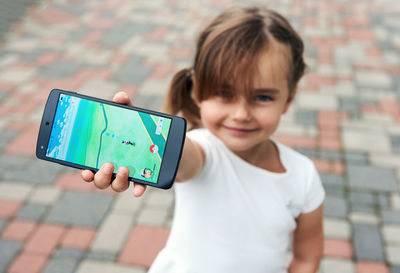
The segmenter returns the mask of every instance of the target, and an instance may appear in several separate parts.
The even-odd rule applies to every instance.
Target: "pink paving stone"
[[[0,105],[0,117],[4,116],[8,114],[11,114],[12,113],[14,108],[10,106],[4,105]]]
[[[14,216],[18,211],[21,208],[22,204],[21,202],[6,200],[0,200],[0,218],[10,218]]]
[[[119,258],[119,262],[122,263],[139,266],[150,267],[153,261],[161,249],[165,246],[170,230],[169,228],[156,227],[148,226],[138,226],[134,227],[122,252]]]
[[[35,222],[27,220],[14,220],[5,228],[2,234],[2,237],[7,239],[18,240],[24,240],[30,235],[37,225]]]
[[[35,65],[40,66],[48,65],[55,62],[58,58],[60,56],[56,53],[50,52],[48,53],[46,53],[41,56],[35,61]]]
[[[331,162],[329,160],[323,159],[317,159],[313,158],[312,160],[315,165],[315,166],[319,172],[324,173],[330,173],[331,171]]]
[[[176,70],[175,66],[170,63],[161,63],[157,64],[153,64],[154,70],[150,77],[152,79],[164,79],[169,76]]]
[[[47,256],[44,255],[40,255],[32,253],[22,252],[12,263],[8,272],[11,273],[37,273],[41,272],[47,260]]]
[[[33,253],[47,255],[51,254],[56,247],[59,243],[62,237],[65,232],[65,228],[63,226],[51,224],[40,224],[36,230],[30,238],[25,246],[25,251]]]
[[[55,180],[54,184],[59,188],[64,190],[68,190],[81,191],[88,192],[92,191],[105,194],[116,194],[112,189],[111,187],[102,190],[97,188],[92,182],[87,182],[82,179],[80,173],[67,173],[61,175]]]
[[[335,161],[333,162],[332,163],[331,169],[332,173],[333,173],[341,175],[344,174],[345,170],[345,166],[342,162],[336,161]]]
[[[370,261],[360,261],[356,263],[356,273],[389,273],[389,268],[384,264],[376,262]]]
[[[161,27],[158,27],[151,32],[145,35],[144,38],[145,41],[159,41],[163,39],[168,32],[168,28],[164,26],[159,26]]]
[[[273,137],[280,142],[291,147],[295,148],[299,147],[306,148],[315,148],[318,146],[317,139],[311,137],[303,136],[298,136],[280,135]]]
[[[25,129],[20,135],[9,144],[8,144],[4,150],[5,155],[6,154],[21,155],[31,156],[35,156],[36,144],[39,128],[39,124],[32,124],[26,128]]]
[[[383,112],[389,114],[393,116],[400,114],[400,107],[397,101],[395,100],[381,100],[379,103],[379,107],[382,111]]]
[[[348,30],[348,37],[351,39],[357,40],[374,41],[375,39],[375,37],[371,30],[367,29],[351,28],[349,29]]]
[[[380,58],[382,55],[381,51],[377,48],[368,48],[366,52],[366,54],[370,57]]]
[[[175,58],[178,58],[185,59],[189,58],[192,52],[193,51],[189,48],[181,47],[177,47],[175,48],[171,48],[169,51],[168,56]]]
[[[337,239],[328,239],[330,238],[324,240],[324,250],[323,255],[326,256],[340,258],[351,259],[353,254],[353,251],[352,246],[349,241],[345,240]]]
[[[122,85],[121,87],[120,85],[120,90],[125,92],[131,97],[132,97],[137,93],[138,89],[139,88],[135,85]]]
[[[46,12],[41,12],[37,19],[44,25],[51,25],[55,24],[60,25],[68,24],[69,25],[74,24],[78,25],[78,19],[67,12],[52,6],[50,6],[46,8]]]
[[[95,42],[100,38],[102,37],[102,32],[100,31],[92,31],[92,32],[87,35],[87,36],[83,38],[81,42],[88,44],[94,43]]]
[[[73,227],[67,231],[65,237],[62,239],[61,244],[62,247],[69,248],[80,249],[85,250],[89,248],[96,232],[96,230],[94,229],[82,227]]]

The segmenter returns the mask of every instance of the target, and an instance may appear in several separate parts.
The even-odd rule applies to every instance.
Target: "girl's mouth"
[[[234,127],[222,125],[224,126],[221,126],[233,135],[238,136],[244,136],[256,131],[257,129],[252,128],[248,128]]]

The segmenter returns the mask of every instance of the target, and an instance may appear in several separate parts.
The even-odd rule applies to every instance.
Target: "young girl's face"
[[[266,144],[269,137],[276,131],[282,114],[285,113],[290,105],[293,96],[289,96],[287,75],[288,71],[288,49],[283,45],[273,42],[267,51],[260,56],[258,67],[259,71],[258,75],[254,75],[253,82],[253,89],[249,94],[238,90],[234,90],[234,87],[228,86],[227,90],[223,92],[224,95],[211,97],[199,103],[202,124],[226,144],[229,149],[236,153],[258,151],[262,145]]]

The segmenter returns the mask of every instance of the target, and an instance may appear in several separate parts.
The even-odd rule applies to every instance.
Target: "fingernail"
[[[111,166],[107,164],[108,165],[104,166],[103,172],[106,174],[111,174],[112,172],[113,171]]]
[[[127,177],[128,176],[126,170],[125,172],[125,168],[122,167],[118,169],[118,176],[122,177],[123,178]]]

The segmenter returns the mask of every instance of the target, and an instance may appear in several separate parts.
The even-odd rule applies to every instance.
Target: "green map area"
[[[170,119],[113,106],[81,99],[79,105],[70,140],[69,145],[73,145],[75,149],[70,149],[65,160],[99,169],[105,162],[111,162],[114,166],[116,172],[120,166],[124,166],[128,168],[131,177],[156,183],[157,181],[171,121]],[[86,120],[81,118],[86,116]]]

